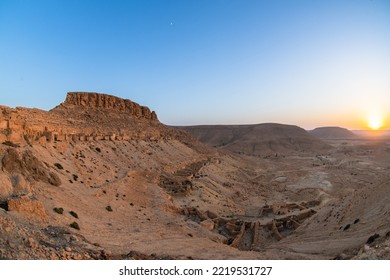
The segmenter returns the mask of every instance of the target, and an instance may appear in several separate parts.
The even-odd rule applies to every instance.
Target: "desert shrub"
[[[63,214],[64,210],[63,208],[53,208],[54,212],[55,212],[59,214]]]
[[[78,180],[78,176],[75,174],[71,175],[73,176],[73,180],[76,181]]]
[[[0,201],[0,208],[4,209],[4,210],[8,211],[8,202],[6,201]]]
[[[62,170],[63,168],[63,166],[59,163],[55,163],[54,166],[58,168],[56,169]]]
[[[73,216],[74,218],[78,218],[78,214],[77,213],[73,211],[69,211],[69,214]]]
[[[80,230],[80,228],[77,222],[74,222],[69,225],[69,226],[75,229]]]
[[[349,229],[350,228],[350,224],[347,224],[344,228],[343,230],[345,231]]]
[[[114,211],[113,210],[111,206],[107,206],[105,209],[110,212]]]
[[[376,233],[375,234],[369,237],[366,243],[366,244],[370,244],[374,242],[376,239],[380,237],[380,235]]]
[[[102,150],[98,147],[97,146],[95,150],[100,153],[101,151]]]

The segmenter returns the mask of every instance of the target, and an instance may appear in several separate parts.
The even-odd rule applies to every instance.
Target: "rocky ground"
[[[224,148],[215,149],[198,142],[186,132],[164,126],[146,109],[145,117],[133,115],[125,102],[119,114],[124,131],[133,129],[126,126],[126,113],[136,133],[127,138],[97,138],[93,136],[76,141],[65,138],[41,141],[4,141],[0,146],[0,259],[389,259],[390,229],[390,141],[386,139],[327,139],[326,143],[314,142],[323,148],[303,153],[295,150],[264,155],[233,152]],[[87,125],[86,115],[96,120],[100,132],[109,133],[110,121],[100,121],[102,112],[109,116],[116,115],[115,99],[109,98],[111,104],[92,94],[93,106],[88,108],[90,96],[76,95],[76,105],[65,104],[58,108],[52,126],[59,126],[61,118],[72,128],[71,122]],[[26,128],[28,124],[19,123],[24,130],[20,132],[42,136],[41,132]],[[24,112],[18,120],[32,122]],[[152,134],[139,133],[145,125]],[[38,111],[42,119],[46,112]],[[81,133],[76,126],[73,132]]]

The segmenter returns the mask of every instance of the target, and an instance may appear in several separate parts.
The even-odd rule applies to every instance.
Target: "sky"
[[[162,1],[142,0],[138,1],[38,0],[0,0],[0,104],[12,107],[21,106],[48,110],[63,102],[68,91],[89,91],[110,94],[137,102],[156,111],[161,122],[172,125],[219,124],[250,124],[272,122],[298,125],[307,129],[323,126],[340,126],[352,129],[365,129],[370,118],[382,123],[382,129],[390,129],[390,0],[329,0],[323,1],[283,0],[208,0]]]

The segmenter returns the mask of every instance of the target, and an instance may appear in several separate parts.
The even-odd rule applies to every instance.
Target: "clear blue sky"
[[[362,128],[364,119],[370,114],[379,114],[389,125],[390,99],[390,1],[373,0],[301,1],[260,0],[250,1],[243,0],[117,1],[47,0],[0,0],[0,104],[13,107],[20,106],[50,109],[63,101],[67,91],[93,91],[107,93],[130,99],[155,110],[163,123],[179,125],[196,124],[225,124],[275,122],[294,124],[307,128],[325,125],[337,125],[353,128]]]

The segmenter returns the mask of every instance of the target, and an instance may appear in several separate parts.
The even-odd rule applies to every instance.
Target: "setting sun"
[[[372,130],[376,130],[380,129],[383,125],[383,121],[381,116],[379,115],[371,115],[368,120],[368,124],[369,126]]]

